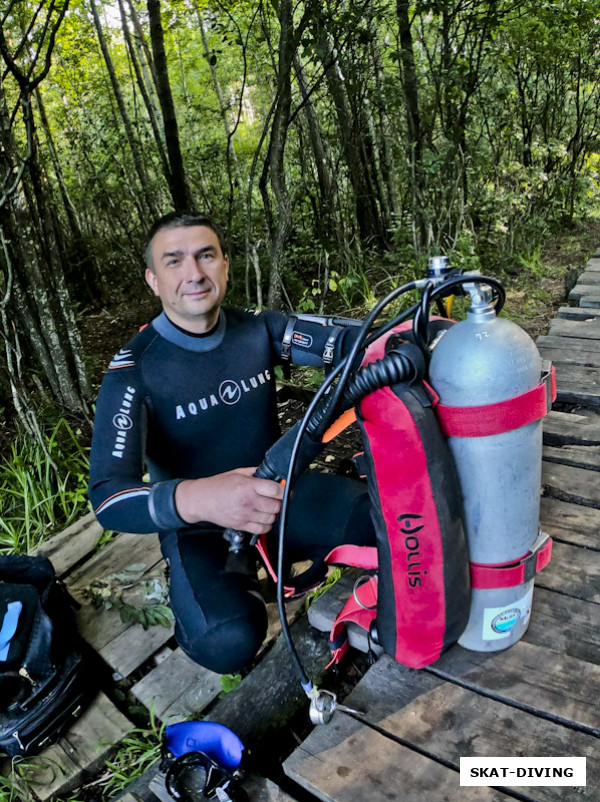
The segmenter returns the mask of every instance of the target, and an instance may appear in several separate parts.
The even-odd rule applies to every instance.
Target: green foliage
[[[309,608],[313,603],[339,580],[343,574],[344,569],[340,567],[334,567],[328,575],[324,583],[307,594],[304,603],[306,612]]]
[[[0,776],[0,802],[31,802],[34,798],[27,788],[20,773],[18,764],[13,764],[9,777]]]
[[[157,570],[147,573],[147,566],[144,562],[128,565],[118,572],[96,580],[84,590],[85,596],[91,600],[95,607],[100,608],[117,610],[122,621],[138,623],[146,630],[151,626],[162,626],[169,629],[174,620],[173,614],[168,604],[168,585],[163,571]]]
[[[79,433],[74,431],[65,419],[61,419],[44,440],[44,445],[27,435],[20,435],[10,446],[9,455],[3,458],[0,464],[0,551],[23,553],[29,552],[46,536],[63,529],[76,520],[87,508],[87,483],[89,470],[88,451],[80,442]]]
[[[231,692],[233,690],[241,683],[242,679],[242,675],[239,673],[232,674],[221,675],[220,680],[221,690],[220,698]]]
[[[158,725],[151,709],[149,726],[134,729],[130,734],[123,739],[114,758],[105,762],[107,772],[102,779],[102,799],[108,800],[124,790],[132,782],[157,761],[160,755],[163,735],[165,724]]]

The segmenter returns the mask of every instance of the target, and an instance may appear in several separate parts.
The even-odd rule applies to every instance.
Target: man
[[[303,321],[301,331],[295,330],[299,320],[274,312],[252,313],[222,308],[228,280],[229,263],[221,233],[210,219],[201,215],[171,213],[153,225],[146,250],[146,281],[162,303],[163,311],[112,358],[98,397],[90,466],[90,497],[98,519],[106,529],[144,533],[159,531],[161,547],[170,569],[170,599],[176,622],[175,634],[180,645],[195,661],[221,674],[237,671],[248,665],[266,636],[267,614],[254,577],[225,570],[228,550],[222,531],[226,526],[256,534],[269,532],[279,513],[283,491],[278,483],[253,477],[255,467],[279,435],[273,369],[287,353],[300,364],[323,364],[323,355],[339,358],[352,339],[351,331]],[[311,558],[319,565],[324,555],[337,543],[374,544],[368,501],[363,485],[341,477],[308,475],[296,483],[287,536],[290,559]],[[150,481],[142,479],[147,469]]]

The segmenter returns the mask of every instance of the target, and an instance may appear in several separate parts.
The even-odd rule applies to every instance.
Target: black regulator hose
[[[311,438],[320,440],[325,431],[343,396],[349,376],[359,351],[364,350],[378,338],[414,314],[416,306],[411,307],[368,336],[371,327],[384,308],[401,295],[423,286],[423,282],[410,282],[392,291],[374,307],[365,319],[360,333],[347,356],[326,379],[313,398],[298,428],[290,456],[279,521],[277,567],[277,604],[284,637],[303,689],[308,696],[313,690],[313,684],[304,669],[292,639],[285,612],[283,581],[283,549],[290,497],[290,492],[301,442],[314,413],[324,396],[330,393],[331,386],[336,377],[341,374],[335,389],[326,403],[326,414],[320,415],[318,423],[313,427]]]
[[[429,358],[427,335],[429,320],[429,310],[432,303],[440,304],[443,298],[452,295],[452,288],[462,288],[466,284],[486,284],[491,287],[495,295],[495,310],[497,315],[504,306],[506,295],[502,284],[496,279],[485,276],[461,275],[448,279],[436,287],[432,284],[425,288],[413,320],[413,337],[425,356]]]

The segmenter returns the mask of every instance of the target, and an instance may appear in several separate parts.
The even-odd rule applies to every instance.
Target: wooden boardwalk
[[[328,726],[317,727],[284,763],[285,772],[318,799],[327,802],[457,802],[517,799],[535,802],[600,800],[600,415],[600,259],[591,259],[569,299],[579,307],[563,307],[538,345],[542,354],[557,366],[558,406],[569,411],[553,411],[545,421],[541,526],[554,540],[552,562],[537,578],[530,626],[523,640],[504,652],[481,654],[454,647],[434,665],[418,671],[402,667],[386,656],[380,657],[344,703],[364,713],[364,721],[338,712]],[[586,787],[531,786],[515,787],[460,787],[459,774],[460,757],[577,756],[588,758]],[[335,611],[325,598],[318,614],[331,621]]]
[[[506,652],[482,655],[455,647],[436,664],[422,671],[407,670],[384,655],[371,667],[345,702],[365,713],[365,723],[338,712],[328,726],[316,728],[283,764],[286,775],[304,789],[297,798],[344,802],[502,800],[600,800],[600,665],[600,481],[600,402],[597,379],[600,356],[600,259],[591,259],[570,298],[576,306],[562,307],[548,334],[537,341],[544,357],[552,359],[557,369],[559,411],[553,411],[546,419],[543,474],[542,528],[554,538],[553,561],[537,578],[531,624],[524,639]],[[80,606],[77,612],[79,628],[104,668],[97,682],[104,689],[60,741],[27,765],[36,798],[42,801],[70,792],[96,777],[111,749],[134,728],[125,705],[117,704],[113,689],[126,690],[131,701],[153,710],[160,722],[209,713],[236,729],[235,691],[219,703],[220,677],[192,663],[174,643],[172,629],[154,626],[144,631],[138,624],[121,622],[118,611],[94,608],[85,592],[93,581],[114,574],[129,565],[144,563],[146,575],[163,568],[156,536],[121,535],[97,551],[101,528],[90,515],[42,547]],[[460,788],[458,774],[460,756],[587,756],[587,787]],[[266,673],[266,663],[277,658],[277,644],[238,689],[256,684],[255,723],[259,723],[268,700],[279,692]],[[249,789],[251,802],[293,802],[294,798],[274,784],[256,779]],[[127,791],[121,802],[153,802],[162,795],[152,773]],[[322,636],[315,634],[314,665],[322,668],[328,660]],[[271,604],[269,642],[278,634],[280,622]]]

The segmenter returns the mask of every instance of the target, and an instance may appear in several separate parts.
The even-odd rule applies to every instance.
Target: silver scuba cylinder
[[[538,420],[518,428],[498,434],[475,437],[449,436],[448,442],[455,461],[463,496],[464,512],[470,562],[485,565],[501,565],[517,561],[530,551],[538,539],[542,456],[542,421]],[[429,369],[430,381],[442,404],[454,407],[473,407],[493,404],[520,396],[540,383],[542,360],[533,341],[519,326],[496,315],[490,290],[482,285],[464,285],[471,296],[471,305],[464,320],[448,329],[434,348]],[[523,636],[529,623],[534,583],[533,578],[515,587],[473,588],[469,623],[458,644],[476,651],[494,651],[508,648]]]

